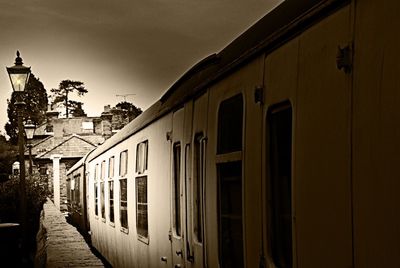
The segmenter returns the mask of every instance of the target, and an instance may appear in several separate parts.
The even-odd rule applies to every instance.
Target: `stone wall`
[[[83,238],[75,227],[67,223],[65,218],[49,199],[44,205],[41,215],[40,226],[37,236],[37,252],[35,258],[35,267],[104,267],[103,263],[93,254]]]

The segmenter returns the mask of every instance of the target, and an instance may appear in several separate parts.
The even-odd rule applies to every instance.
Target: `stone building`
[[[113,134],[111,123],[112,119],[112,115],[109,111],[109,106],[106,106],[104,111],[100,117],[84,117],[62,118],[58,118],[58,112],[52,111],[47,111],[47,121],[35,129],[34,137],[31,142],[31,151],[33,167],[32,169],[34,173],[39,173],[47,183],[56,207],[62,211],[66,210],[67,191],[66,186],[66,172],[71,167],[85,155],[103,142]],[[29,149],[25,151],[26,167],[28,170],[29,164]]]

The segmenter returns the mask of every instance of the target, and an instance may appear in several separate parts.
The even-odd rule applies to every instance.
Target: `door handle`
[[[166,262],[167,262],[167,257],[163,256],[162,258],[161,256],[161,261]]]
[[[176,255],[180,256],[184,255],[182,253],[182,250],[178,250],[180,251],[176,251]]]
[[[177,268],[181,268],[181,265],[179,264],[177,264],[173,267]]]

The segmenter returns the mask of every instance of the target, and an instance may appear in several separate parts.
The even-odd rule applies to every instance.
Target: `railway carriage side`
[[[180,91],[196,89],[180,85],[192,80],[186,77],[160,102],[170,109],[144,127],[117,142],[89,161],[89,212],[93,244],[116,267],[368,267],[367,259],[376,267],[382,262],[389,266],[397,266],[399,216],[396,212],[398,181],[394,178],[398,147],[398,90],[399,78],[395,74],[398,69],[397,37],[392,44],[390,34],[382,33],[385,46],[367,33],[369,25],[358,14],[373,14],[373,9],[389,11],[387,6],[376,6],[360,0],[358,6],[351,1],[308,1],[320,4],[304,16],[304,27],[298,26],[271,46],[259,51],[185,99],[177,101]],[[367,209],[377,210],[375,202],[380,205],[379,218],[374,218]],[[339,3],[327,12],[317,11],[333,3]],[[368,74],[368,62],[374,62],[374,74]],[[382,229],[381,235],[372,234],[376,226]],[[379,115],[372,114],[374,104],[379,108]],[[400,5],[387,1],[394,11]],[[393,12],[388,12],[394,21],[399,21]],[[233,61],[238,62],[241,55],[237,54]],[[313,11],[316,19],[310,24]],[[376,49],[369,55],[368,47]],[[380,126],[385,127],[381,132],[376,130]],[[352,55],[356,64],[351,66]],[[367,253],[376,252],[376,257]]]
[[[88,235],[89,227],[87,216],[86,187],[85,161],[86,157],[84,157],[74,165],[67,173],[66,188],[67,186],[67,197],[68,217],[68,221],[75,226],[76,226],[79,231],[85,238],[89,238],[89,233]]]
[[[168,238],[169,228],[169,164],[169,144],[165,134],[170,131],[171,118],[167,115],[107,150],[90,160],[89,193],[89,215],[91,226],[92,240],[93,246],[115,267],[157,267],[164,264],[163,259],[170,260],[170,242]]]

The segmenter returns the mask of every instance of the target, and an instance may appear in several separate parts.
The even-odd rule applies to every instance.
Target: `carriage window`
[[[202,242],[203,232],[202,224],[203,220],[203,202],[202,198],[203,188],[203,179],[204,173],[203,175],[204,165],[204,149],[205,141],[202,133],[195,134],[194,145],[194,167],[193,188],[193,192],[192,197],[193,195],[194,220],[193,231],[195,235],[196,240],[201,243]]]
[[[114,156],[113,156],[109,158],[109,166],[108,173],[109,179],[108,186],[109,194],[108,196],[109,200],[109,219],[111,223],[114,223],[114,182],[113,178],[114,174],[114,160],[115,160]]]
[[[128,212],[127,193],[127,179],[125,178],[121,179],[120,180],[120,219],[121,227],[128,229]]]
[[[128,154],[127,156],[128,151],[127,150],[120,153],[119,173],[121,177],[119,183],[120,181],[120,219],[121,227],[122,227],[124,231],[128,229],[128,210],[127,189],[127,178],[123,177],[127,174]]]
[[[137,146],[136,166],[136,171],[138,174],[142,174],[147,170],[148,152],[148,141],[146,141],[139,143]]]
[[[104,161],[103,160],[101,164],[100,185],[100,196],[101,212],[101,216],[104,220],[105,218],[105,195],[104,184],[105,174],[106,162]]]
[[[269,173],[270,177],[268,182],[269,190],[269,221],[271,252],[272,258],[276,266],[281,267],[292,267],[292,204],[291,159],[292,133],[292,109],[290,105],[286,104],[271,110],[268,114],[269,138]]]
[[[221,267],[243,267],[243,242],[242,211],[242,178],[241,161],[219,164],[217,167],[218,179],[219,214],[219,233],[220,257]]]
[[[243,124],[243,96],[240,94],[221,102],[218,114],[218,133],[217,150],[219,159],[224,161],[217,162],[217,178],[218,212],[218,228],[219,250],[219,257],[220,267],[244,267],[244,261],[242,200],[242,161],[241,157]],[[234,153],[234,158],[223,158],[228,152],[230,156]]]
[[[97,177],[99,173],[98,171],[99,167],[98,169],[98,164],[95,165],[94,178],[94,188],[95,204],[95,215],[98,216],[98,210],[99,212],[98,205],[98,177]]]
[[[76,206],[76,209],[79,213],[81,209],[80,198],[80,174],[79,174],[75,176],[74,177],[74,195],[74,202]]]
[[[137,231],[138,235],[144,238],[148,238],[148,214],[147,191],[147,176],[143,176],[141,177],[137,177],[136,180],[136,209]]]
[[[222,102],[220,105],[218,115],[218,142],[217,153],[222,154],[242,150],[242,132],[243,110],[243,98],[241,94],[239,94]]]
[[[180,143],[175,143],[173,147],[173,182],[174,204],[174,215],[173,224],[176,235],[179,236],[181,235],[181,224],[180,213],[181,209],[180,198],[180,178],[181,152],[181,148]]]
[[[119,174],[121,177],[126,175],[127,173],[127,166],[128,160],[127,151],[124,151],[120,153],[120,165]]]
[[[111,180],[109,182],[109,207],[110,205],[109,216],[110,222],[114,223],[114,182],[115,181]]]
[[[114,156],[113,156],[109,158],[108,172],[108,176],[109,178],[113,178],[114,176],[114,160],[115,160]]]
[[[72,203],[72,197],[71,199],[72,193],[72,179],[71,181],[68,177],[67,182],[67,201],[70,206]]]

